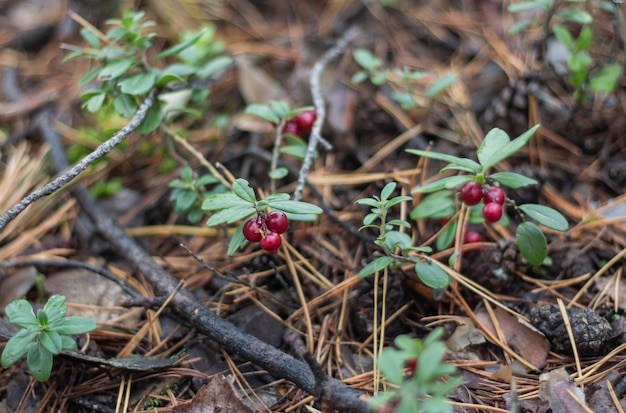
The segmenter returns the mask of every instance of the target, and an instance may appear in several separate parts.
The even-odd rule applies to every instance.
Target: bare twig
[[[310,75],[310,82],[311,92],[316,113],[316,118],[311,131],[307,149],[299,175],[293,199],[298,202],[301,198],[308,174],[318,146],[321,141],[321,130],[325,120],[325,105],[321,90],[320,81],[323,72],[328,63],[334,59],[342,53],[352,39],[357,35],[358,30],[355,26],[346,31],[333,48],[329,49],[315,64],[312,69]]]
[[[8,224],[20,214],[28,206],[42,197],[50,195],[63,187],[69,183],[93,163],[107,154],[114,148],[127,138],[142,122],[145,118],[149,109],[152,105],[157,92],[154,88],[148,95],[128,124],[125,126],[112,137],[97,148],[69,170],[37,191],[33,192],[3,214],[0,218],[0,233],[2,233]]]

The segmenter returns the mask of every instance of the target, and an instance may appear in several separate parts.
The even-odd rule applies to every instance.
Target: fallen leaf
[[[284,99],[286,95],[286,91],[279,82],[263,70],[253,65],[248,58],[238,55],[235,59],[238,69],[237,73],[240,92],[247,104],[256,103],[265,104],[271,100]]]
[[[494,311],[495,316],[503,332],[506,343],[531,364],[539,369],[543,368],[546,364],[547,356],[550,349],[550,345],[546,338],[539,332],[528,324],[523,322],[501,308],[496,307]],[[477,317],[491,334],[497,336],[495,328],[492,323],[491,319],[485,308],[476,312]]]
[[[470,346],[475,345],[482,344],[485,342],[485,338],[475,326],[470,324],[472,322],[468,319],[467,323],[459,325],[448,339],[446,343],[449,349],[456,352],[461,351]]]
[[[560,368],[540,375],[541,384],[539,390],[539,397],[548,403],[553,413],[573,413],[583,411],[582,406],[586,406],[585,397],[584,392],[570,378],[565,368]]]
[[[249,407],[241,398],[238,394],[232,383],[233,379],[232,376],[227,377],[220,375],[214,377],[210,383],[201,388],[191,401],[175,406],[172,410],[173,413],[254,413]]]
[[[611,284],[606,291],[607,295],[612,298],[613,302],[617,304],[620,309],[626,309],[626,281],[624,278],[620,278],[618,283],[617,292],[616,291],[614,282],[615,278],[611,277],[600,277],[595,280],[596,288],[601,291],[605,290],[605,289],[609,283]]]

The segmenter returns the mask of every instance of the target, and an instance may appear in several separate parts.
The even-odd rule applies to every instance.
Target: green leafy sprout
[[[418,339],[403,335],[396,337],[393,347],[387,347],[380,354],[378,364],[381,372],[392,389],[377,395],[370,401],[370,406],[375,410],[392,407],[394,413],[450,413],[454,411],[452,405],[447,401],[447,397],[450,392],[462,384],[462,378],[454,375],[457,371],[455,366],[443,360],[448,350],[446,345],[440,340],[444,332],[443,328],[436,328],[425,339]]]
[[[81,48],[73,46],[65,46],[73,50],[64,60],[80,57],[87,57],[99,63],[81,78],[80,83],[83,87],[98,79],[100,87],[92,88],[81,95],[86,109],[91,112],[97,112],[105,105],[111,104],[117,113],[126,118],[132,117],[139,105],[140,98],[156,87],[162,88],[175,84],[185,84],[194,79],[206,79],[231,63],[232,59],[221,54],[224,46],[214,40],[215,27],[207,26],[194,33],[183,33],[181,41],[155,55],[151,62],[148,58],[148,51],[152,46],[156,33],[149,30],[156,25],[153,21],[144,19],[144,11],[135,12],[125,11],[122,19],[111,19],[107,23],[113,27],[103,36],[84,27],[80,33],[89,47]],[[145,134],[157,128],[165,117],[173,113],[194,112],[185,106],[189,100],[200,103],[205,102],[208,92],[207,88],[199,88],[195,90],[185,90],[185,97],[161,95],[161,101],[151,107],[144,121],[137,130]],[[170,64],[164,63],[167,59],[176,57],[178,61]],[[172,100],[183,100],[172,105]]]
[[[617,86],[621,73],[621,65],[617,62],[609,63],[603,66],[595,63],[589,52],[592,46],[594,34],[592,29],[593,17],[588,11],[573,7],[561,7],[568,3],[587,3],[587,0],[568,0],[563,2],[555,0],[531,0],[512,3],[508,7],[508,11],[512,13],[519,13],[531,10],[541,10],[546,18],[522,19],[509,28],[509,34],[515,34],[535,25],[543,25],[545,32],[542,49],[546,48],[547,37],[551,30],[555,37],[565,48],[568,54],[567,69],[569,73],[569,81],[574,90],[574,96],[579,103],[586,103],[590,93],[596,92],[603,93],[613,93]],[[615,5],[608,2],[600,2],[604,9],[614,15],[617,11]],[[580,25],[580,30],[573,30],[571,24]],[[579,32],[578,37],[574,37],[574,32]],[[555,18],[561,21],[554,24]],[[565,22],[570,23],[567,27]]]
[[[63,305],[66,298],[62,295],[52,295],[43,308],[34,313],[32,305],[24,299],[15,300],[7,305],[5,311],[10,323],[23,328],[9,339],[2,353],[2,367],[7,368],[20,360],[23,356],[27,354],[27,365],[32,375],[39,381],[46,381],[50,376],[54,356],[66,350],[76,350],[77,346],[75,341],[69,336],[88,332],[97,328],[94,320],[88,317],[76,316],[66,317],[68,309]]]
[[[180,175],[180,179],[175,179],[168,185],[173,189],[170,194],[170,198],[174,203],[174,211],[178,214],[185,214],[190,223],[198,223],[204,216],[204,212],[201,207],[203,199],[214,193],[221,193],[226,192],[226,189],[214,175],[206,174],[196,178],[191,167],[186,166],[181,169]],[[204,190],[205,186],[215,185],[215,187],[209,191]]]
[[[432,194],[425,197],[422,201],[410,214],[412,219],[429,218],[442,218],[455,214],[454,190],[469,181],[499,185],[515,189],[537,183],[535,180],[520,174],[511,172],[503,172],[489,173],[491,168],[520,150],[530,139],[540,126],[536,125],[512,141],[504,130],[494,128],[488,132],[477,151],[478,162],[468,158],[462,158],[441,153],[410,149],[406,150],[413,154],[443,161],[449,163],[440,172],[455,170],[468,173],[466,174],[449,176],[419,187],[414,188],[414,192]],[[557,211],[544,205],[527,203],[517,206],[513,200],[507,199],[506,204],[513,208],[521,223],[517,226],[516,237],[517,245],[523,257],[532,265],[541,265],[547,257],[547,240],[542,231],[531,219],[544,226],[557,231],[567,231],[569,222]],[[447,243],[454,238],[447,234],[442,234],[446,239],[437,246],[445,248]],[[475,209],[481,209],[480,203]]]
[[[290,200],[289,194],[283,193],[274,193],[261,200],[257,200],[255,192],[245,179],[239,178],[232,184],[232,191],[208,196],[202,203],[202,210],[214,212],[207,222],[207,226],[214,226],[233,223],[243,220],[236,230],[230,241],[227,253],[232,256],[238,248],[246,245],[247,241],[243,235],[243,227],[246,220],[269,208],[284,212],[290,220],[301,221],[314,221],[323,211],[320,207],[306,202]]]

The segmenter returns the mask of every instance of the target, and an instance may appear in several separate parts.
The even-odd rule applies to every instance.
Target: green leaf
[[[370,51],[366,49],[362,48],[356,48],[353,52],[353,57],[356,62],[364,69],[371,72],[376,69],[382,65],[382,61],[377,57]]]
[[[529,185],[537,184],[537,181],[520,174],[511,172],[500,172],[492,174],[488,176],[503,185],[507,187],[515,189]]]
[[[84,75],[83,75],[79,81],[79,86],[84,87],[96,77],[102,68],[100,66],[96,66],[91,69]]]
[[[501,129],[497,128],[493,128],[486,134],[477,151],[477,154],[479,161],[485,170],[494,163],[490,163],[491,158],[497,157],[500,151],[510,143],[510,139],[507,133]]]
[[[521,2],[517,2],[510,4],[507,8],[507,10],[512,13],[515,13],[530,10],[536,8],[544,8],[542,4],[542,2],[536,1],[519,1]]]
[[[361,199],[357,199],[356,203],[362,205],[366,205],[375,208],[380,207],[381,203],[379,200],[372,198],[365,198]]]
[[[256,211],[254,207],[247,204],[246,206],[234,207],[222,210],[211,216],[207,222],[207,226],[214,226],[226,223],[232,223],[245,218],[252,216]]]
[[[306,202],[298,201],[271,201],[266,203],[274,209],[280,210],[286,213],[301,214],[320,214],[324,211],[320,207]]]
[[[301,214],[287,213],[288,212],[285,213],[290,221],[302,221],[313,222],[318,218],[318,214]]]
[[[80,33],[81,37],[86,41],[90,48],[95,49],[100,49],[100,40],[96,34],[90,30],[85,28],[81,28]]]
[[[544,205],[534,204],[524,204],[519,206],[519,209],[531,218],[545,226],[559,231],[566,231],[569,227],[568,223],[565,217],[557,211]]]
[[[67,350],[72,351],[77,349],[77,345],[75,341],[72,338],[68,336],[61,336],[62,344],[62,350],[65,351]]]
[[[256,202],[256,197],[253,189],[249,185],[248,181],[239,177],[232,185],[232,189],[234,194],[243,200],[253,204]]]
[[[244,113],[251,115],[253,115],[277,125],[280,121],[280,119],[268,106],[261,104],[249,104],[245,109]]]
[[[113,106],[117,113],[124,117],[128,118],[132,117],[137,110],[137,105],[134,98],[127,94],[122,94],[115,97],[113,101]]]
[[[356,84],[361,83],[367,79],[369,77],[367,72],[363,71],[359,71],[355,73],[354,73],[351,78],[351,83],[355,83]]]
[[[381,191],[381,201],[386,201],[391,195],[395,189],[397,184],[394,182],[389,182],[389,183],[385,185]]]
[[[43,331],[39,337],[39,342],[43,347],[54,355],[59,354],[62,349],[62,342],[61,337],[59,333],[54,331]]]
[[[51,316],[51,322],[52,320],[52,314],[61,314],[62,318],[67,312],[67,308],[63,304],[65,303],[66,297],[59,294],[55,294],[50,297],[44,306],[43,310]]]
[[[7,368],[22,358],[23,355],[27,353],[30,345],[34,345],[35,340],[39,333],[38,331],[33,331],[26,329],[22,329],[12,337],[9,340],[5,346],[2,355],[2,364],[3,368]]]
[[[517,22],[512,25],[508,30],[508,34],[510,35],[514,35],[526,29],[531,26],[534,22],[534,20],[530,19],[525,19]]]
[[[576,41],[576,50],[581,51],[588,50],[593,40],[593,30],[590,26],[586,25],[581,29],[579,36]]]
[[[372,73],[370,77],[370,81],[375,85],[379,86],[383,84],[387,79],[387,73],[385,72],[374,72],[376,73]]]
[[[104,102],[106,97],[106,93],[102,93],[95,95],[88,99],[83,105],[84,109],[85,107],[89,112],[94,113],[100,110]]]
[[[299,159],[304,159],[306,155],[307,150],[307,146],[299,145],[287,145],[280,148],[281,153],[293,156]],[[317,154],[313,157],[317,159]]]
[[[413,201],[413,197],[409,196],[396,196],[385,203],[385,207],[388,209],[394,206],[403,202],[406,202]]]
[[[589,89],[595,92],[604,93],[613,93],[615,90],[621,74],[621,68],[619,64],[615,63],[611,63],[602,68],[600,71],[592,76],[589,82]]]
[[[42,309],[39,309],[36,314],[37,320],[40,326],[47,326],[48,322],[48,317],[46,311]]]
[[[287,168],[283,167],[279,167],[269,172],[269,177],[272,179],[281,179],[288,175],[289,172]]]
[[[175,202],[175,208],[178,213],[183,213],[189,210],[190,208],[198,198],[198,193],[190,190],[183,190],[178,193]]]
[[[423,283],[427,286],[433,289],[439,289],[447,287],[449,283],[449,276],[438,266],[432,262],[426,261],[420,261],[415,264],[415,271],[418,276]]]
[[[382,270],[386,267],[390,265],[394,260],[393,258],[387,256],[383,256],[377,258],[373,261],[369,263],[364,267],[361,270],[358,275],[358,278],[364,278],[377,272]]]
[[[213,194],[208,197],[204,200],[201,208],[206,211],[210,211],[233,208],[234,207],[243,207],[252,206],[251,203],[243,200],[237,196],[231,193],[221,193],[219,194]]]
[[[286,101],[282,100],[270,100],[269,102],[269,106],[272,111],[281,119],[287,119],[290,110],[289,105]]]
[[[442,76],[438,79],[426,90],[424,94],[426,98],[431,98],[435,96],[443,91],[452,85],[457,80],[458,76],[455,74],[450,74]]]
[[[66,335],[70,335],[83,334],[94,330],[97,326],[96,322],[92,318],[81,316],[71,316],[63,319],[58,325],[54,325],[51,329],[61,334]]]
[[[572,35],[568,29],[563,25],[559,24],[555,24],[553,28],[553,32],[555,36],[567,49],[571,54],[576,48],[575,41]]]
[[[227,251],[227,256],[231,256],[241,247],[247,244],[247,240],[245,238],[243,234],[243,227],[245,224],[245,222],[239,225],[229,243]]]
[[[148,110],[145,118],[138,128],[137,127],[137,132],[145,135],[157,129],[162,122],[163,118],[163,114],[158,104],[153,104]]]
[[[398,385],[402,384],[404,380],[404,375],[403,371],[405,362],[407,361],[406,356],[403,352],[397,350],[391,347],[387,347],[380,353],[378,366],[380,370],[389,382]]]
[[[457,227],[457,220],[452,223],[441,232],[437,238],[435,245],[438,251],[444,250],[450,247],[453,243],[455,238]]]
[[[172,56],[181,52],[196,43],[204,34],[208,30],[205,28],[198,32],[188,39],[182,42],[164,50],[155,56],[155,59],[161,59]]]
[[[571,8],[559,10],[556,14],[563,19],[576,23],[583,24],[590,24],[593,22],[593,18],[591,14],[583,10]]]
[[[142,73],[134,75],[120,82],[119,85],[122,92],[127,94],[134,95],[140,95],[144,94],[148,92],[155,86],[156,80],[156,75],[153,71],[148,73]]]
[[[23,327],[35,326],[39,326],[39,324],[33,310],[32,305],[28,301],[23,299],[19,299],[11,302],[6,306],[5,311],[10,323]]]
[[[454,215],[455,211],[452,191],[446,190],[442,190],[428,195],[422,198],[418,205],[411,211],[410,216],[413,220],[430,218],[433,219],[437,219]]]
[[[124,59],[118,60],[108,64],[99,72],[98,77],[99,80],[109,80],[118,78],[126,73],[131,67],[137,63],[136,58],[128,58]]]
[[[523,257],[532,265],[539,265],[544,261],[547,256],[547,242],[545,236],[537,226],[530,222],[524,222],[519,225],[516,232],[516,239],[518,247]]]
[[[197,76],[202,79],[207,78],[215,74],[219,71],[223,69],[232,63],[233,59],[228,56],[220,56],[211,60],[201,68],[197,72]]]
[[[534,134],[540,125],[535,125],[534,127],[523,133],[523,134],[511,141],[505,146],[501,148],[499,152],[491,154],[487,162],[483,162],[482,165],[483,171],[486,171],[487,169],[512,155],[521,149],[530,139]]]
[[[407,149],[406,151],[413,154],[443,161],[468,168],[478,174],[482,169],[480,164],[470,159],[466,158],[462,158],[446,154],[435,152],[419,150],[411,149]]]
[[[53,354],[40,344],[35,344],[28,347],[27,364],[32,376],[39,381],[46,381],[50,376],[53,359]]]
[[[427,193],[439,191],[445,189],[451,189],[459,187],[461,185],[474,179],[472,176],[464,175],[458,175],[456,176],[450,176],[431,183],[425,185],[420,187],[415,187],[412,191],[412,193]]]
[[[397,231],[388,231],[385,235],[384,245],[388,250],[393,252],[396,248],[400,248],[400,250],[404,250],[412,247],[412,241],[410,236],[406,233],[401,232]]]
[[[169,73],[165,72],[166,73],[161,73],[159,74],[156,82],[156,86],[161,88],[167,86],[168,84],[177,82],[178,83],[185,83],[185,81],[182,77],[178,75],[173,73]]]

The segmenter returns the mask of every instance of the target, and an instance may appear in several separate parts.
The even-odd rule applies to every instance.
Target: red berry
[[[495,186],[491,186],[485,190],[483,196],[486,203],[496,203],[502,205],[504,204],[506,197],[505,192],[500,188]]]
[[[465,244],[468,244],[482,242],[482,237],[478,232],[474,231],[467,231],[465,234],[464,240]]]
[[[266,217],[265,222],[268,230],[273,231],[279,234],[283,233],[287,230],[289,222],[287,217],[285,213],[281,211],[276,210],[270,212]]]
[[[296,122],[293,119],[288,121],[284,125],[282,133],[296,136],[300,136],[301,131]]]
[[[475,205],[479,203],[483,197],[482,186],[478,183],[474,181],[471,181],[464,184],[461,188],[459,197],[461,201],[468,205]]]
[[[266,235],[261,239],[260,243],[262,248],[271,254],[275,254],[281,246],[282,240],[281,236],[277,233],[272,231],[268,231]]]
[[[405,362],[405,367],[408,371],[409,374],[414,374],[417,367],[417,360],[415,357],[414,359],[410,359],[406,361]]]
[[[261,241],[262,237],[262,228],[263,224],[261,220],[255,217],[256,218],[252,218],[245,223],[243,229],[243,234],[246,239],[250,242],[257,242]]]
[[[483,211],[483,216],[487,221],[492,223],[496,222],[500,220],[503,214],[503,210],[502,205],[494,202],[485,204]]]
[[[316,119],[316,110],[311,110],[309,111],[301,112],[292,119],[296,124],[300,132],[304,133],[308,133],[312,128],[313,124]]]

